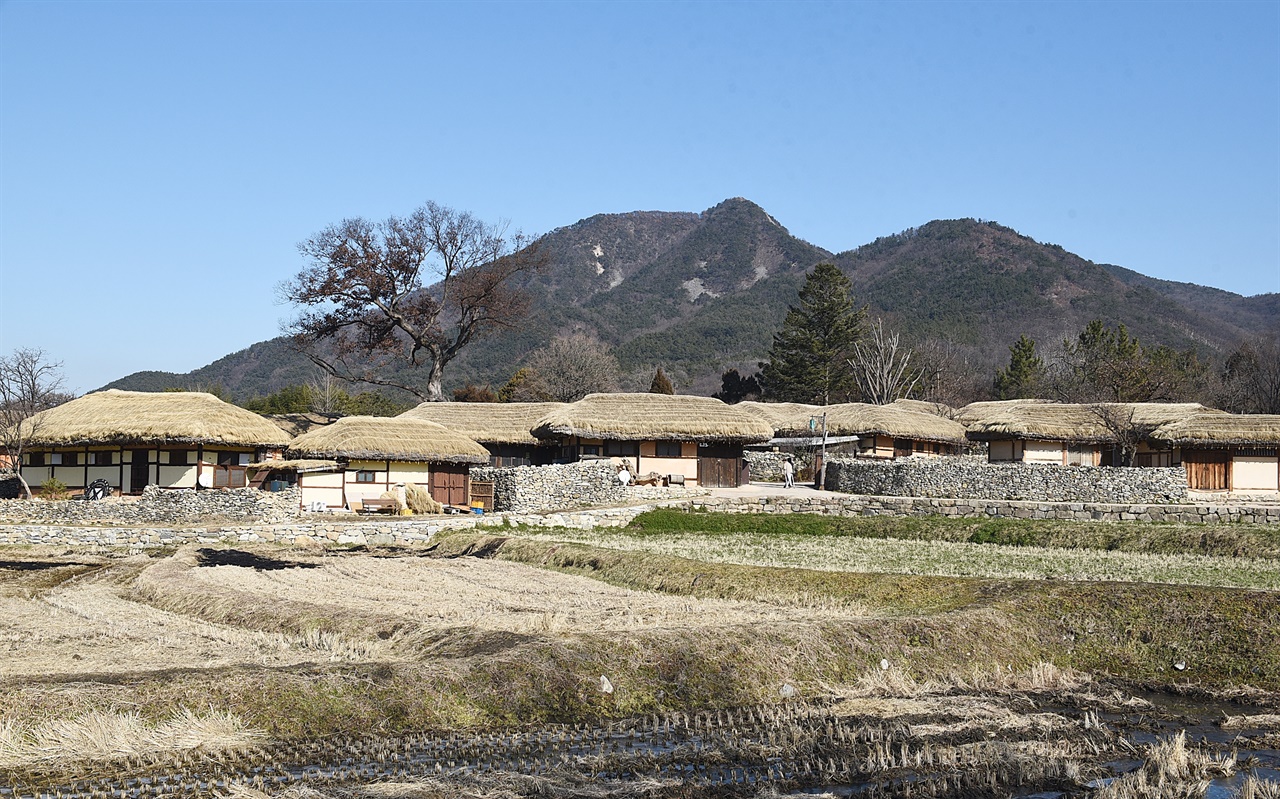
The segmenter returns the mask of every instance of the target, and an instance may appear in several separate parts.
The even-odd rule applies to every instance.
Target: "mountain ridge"
[[[551,231],[540,239],[549,257],[549,267],[523,283],[532,296],[531,314],[516,327],[475,341],[446,370],[447,390],[468,383],[500,385],[521,365],[528,354],[557,335],[581,332],[611,343],[633,386],[642,388],[660,365],[683,392],[710,393],[724,368],[752,368],[762,358],[810,269],[822,260],[836,263],[853,281],[856,300],[911,340],[942,339],[962,351],[971,369],[992,370],[1007,359],[1007,346],[1025,333],[1049,350],[1093,319],[1125,325],[1145,342],[1221,354],[1250,334],[1280,324],[1280,293],[1245,297],[1224,290],[1151,278],[1119,266],[1092,263],[1055,244],[1042,243],[995,222],[971,219],[935,220],[837,254],[798,238],[760,206],[743,198],[731,198],[700,213],[651,211],[595,215]],[[280,336],[245,348],[185,374],[145,371],[126,376],[104,387],[159,389],[220,384],[239,400],[305,381],[316,369]]]

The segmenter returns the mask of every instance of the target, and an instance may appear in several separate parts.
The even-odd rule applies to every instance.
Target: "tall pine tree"
[[[825,263],[817,265],[799,292],[800,305],[789,308],[781,330],[774,335],[768,361],[761,364],[761,380],[765,398],[769,400],[813,403],[823,405],[856,399],[858,389],[848,362],[854,345],[862,335],[866,308],[855,309],[850,280],[833,264]]]
[[[649,389],[649,393],[674,395],[675,393],[673,385],[668,377],[666,376],[661,367],[658,367]]]
[[[1037,396],[1042,387],[1045,374],[1045,365],[1043,360],[1036,355],[1036,342],[1023,334],[1019,340],[1009,347],[1010,359],[1008,369],[998,370],[994,383],[994,390],[997,398],[1002,400],[1011,399],[1032,398]]]

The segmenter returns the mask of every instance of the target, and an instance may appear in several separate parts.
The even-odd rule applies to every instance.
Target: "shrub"
[[[43,482],[40,487],[40,494],[41,498],[52,501],[60,501],[67,500],[69,496],[68,488],[65,483],[54,477],[50,477]]]

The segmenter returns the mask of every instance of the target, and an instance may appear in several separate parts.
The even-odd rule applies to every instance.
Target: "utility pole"
[[[825,477],[827,465],[825,454],[828,436],[827,431],[827,414],[825,410],[820,418],[821,424],[822,435],[820,456],[821,464],[817,488],[820,490],[825,490]],[[811,431],[815,431],[819,422],[819,417],[810,417],[810,427]]]

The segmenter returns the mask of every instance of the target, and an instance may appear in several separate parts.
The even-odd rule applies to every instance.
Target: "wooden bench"
[[[360,512],[371,513],[396,513],[398,510],[398,502],[393,499],[366,499],[361,501],[361,505]]]

